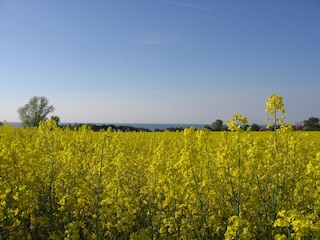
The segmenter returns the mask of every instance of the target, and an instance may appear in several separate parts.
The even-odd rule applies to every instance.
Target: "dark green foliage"
[[[306,130],[313,131],[315,130],[318,131],[320,130],[320,119],[317,117],[311,117],[307,120],[304,120],[303,122]]]
[[[51,120],[54,120],[56,123],[58,125],[60,121],[60,117],[56,116],[51,116]]]
[[[212,123],[212,129],[215,131],[221,131],[223,126],[223,121],[221,119],[217,119],[216,121]]]
[[[59,127],[65,128],[69,128],[72,130],[76,130],[85,125],[86,126],[90,129],[97,132],[98,131],[106,131],[111,128],[112,130],[112,131],[131,132],[151,132],[151,130],[144,128],[138,128],[130,126],[123,126],[109,125],[101,124],[103,125],[88,124],[77,123],[73,124],[62,125]]]
[[[254,123],[254,124],[251,125],[251,131],[260,131],[261,127],[259,125]]]

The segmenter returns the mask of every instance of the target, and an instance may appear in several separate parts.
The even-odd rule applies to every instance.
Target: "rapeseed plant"
[[[265,120],[268,124],[266,129],[270,129],[272,127],[272,123],[273,125],[274,131],[277,127],[277,123],[281,123],[284,122],[285,118],[285,116],[284,115],[279,118],[277,115],[277,112],[284,114],[285,113],[284,104],[282,96],[281,96],[277,94],[272,94],[266,102],[266,107],[265,111],[269,113],[271,118],[272,117],[273,117],[273,122],[269,122],[271,121],[268,116],[267,118],[266,116]]]
[[[0,126],[0,239],[316,239],[320,238],[320,186],[320,158],[319,133],[293,132],[291,126],[283,124],[276,132],[261,132],[255,133],[243,130],[242,126],[249,123],[241,114],[236,114],[228,123],[230,132],[211,132],[189,128],[183,132],[143,133],[127,133],[107,131],[95,132],[84,126],[73,131],[69,129],[61,129],[51,122],[42,122],[38,128],[14,128],[9,125]],[[272,95],[266,105],[275,126],[280,123],[278,113],[285,114],[282,97],[278,95]]]

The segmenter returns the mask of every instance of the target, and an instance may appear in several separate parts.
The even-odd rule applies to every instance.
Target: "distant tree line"
[[[111,124],[107,125],[107,124],[98,125],[94,124],[74,123],[76,124],[68,124],[58,125],[62,128],[69,128],[72,130],[76,130],[84,126],[85,126],[94,131],[112,131],[131,132],[151,132],[151,130],[146,128],[139,128],[131,126],[118,126]]]
[[[303,127],[304,129],[302,130],[315,131],[319,131],[320,129],[320,119],[317,117],[311,117],[307,120],[304,120],[303,123]]]
[[[54,105],[49,105],[49,100],[43,96],[39,97],[35,96],[30,99],[28,103],[18,109],[18,114],[23,126],[28,127],[35,127],[39,126],[40,121],[48,120],[47,115],[55,110]],[[55,120],[58,126],[64,128],[68,127],[71,129],[77,129],[82,126],[85,125],[94,131],[100,131],[104,130],[111,131],[134,132],[132,131],[141,132],[151,132],[151,130],[146,128],[139,128],[131,126],[122,126],[110,125],[102,124],[104,125],[86,124],[77,124],[59,125],[60,117],[52,115],[50,119]],[[310,117],[310,118],[293,126],[294,130],[307,131],[320,131],[320,119],[317,117]],[[224,125],[222,119],[217,119],[210,125],[206,125],[202,127],[210,131],[226,131],[228,130],[226,125]],[[252,125],[245,125],[241,127],[245,130],[250,127],[251,131],[261,131],[265,130],[264,127],[260,126],[254,122]],[[173,127],[172,128],[160,129],[155,129],[156,132],[167,131],[173,132],[178,131],[182,131],[185,129],[182,127],[177,128]],[[0,127],[4,123],[0,121]]]
[[[302,123],[293,125],[293,129],[295,130],[304,131],[320,131],[320,119],[317,117],[311,117],[307,120],[304,120]],[[223,125],[223,121],[220,119],[215,120],[211,125],[206,125],[203,127],[211,131],[226,131],[228,130],[226,125]],[[266,130],[264,127],[259,125],[255,123],[251,124],[253,125],[244,125],[241,127],[245,130],[249,128],[249,126],[251,131],[262,131]],[[277,125],[276,128],[280,128],[280,125]]]

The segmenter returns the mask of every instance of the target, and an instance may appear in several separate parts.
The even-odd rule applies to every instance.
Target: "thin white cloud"
[[[212,11],[212,9],[206,7],[190,4],[181,2],[170,0],[162,0],[164,1],[172,4],[179,5],[184,7],[188,7],[197,9],[207,11]]]

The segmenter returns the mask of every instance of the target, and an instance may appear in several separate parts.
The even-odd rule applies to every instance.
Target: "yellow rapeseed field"
[[[237,113],[229,122],[229,132],[213,132],[188,128],[181,132],[144,133],[138,132],[114,132],[110,131],[94,132],[84,126],[74,131],[57,127],[54,121],[41,122],[39,128],[14,128],[8,124],[0,128],[0,239],[320,239],[320,133],[311,133],[292,131],[291,125],[283,125],[278,131],[262,132],[243,131],[238,126],[247,120]]]

